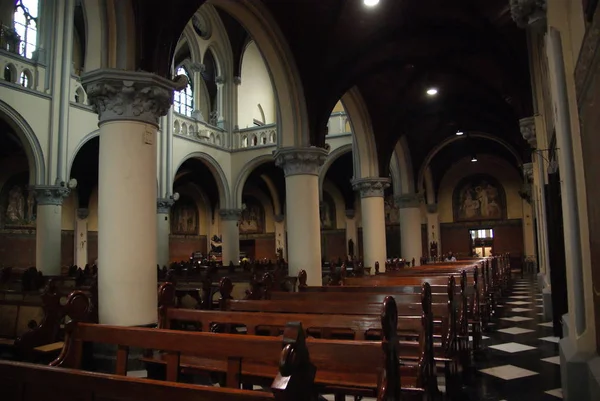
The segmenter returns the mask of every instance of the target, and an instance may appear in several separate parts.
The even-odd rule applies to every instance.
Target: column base
[[[592,400],[591,395],[600,393],[600,356],[595,353],[578,352],[572,341],[567,336],[559,341],[560,361],[561,378],[563,393],[563,399],[569,401]]]

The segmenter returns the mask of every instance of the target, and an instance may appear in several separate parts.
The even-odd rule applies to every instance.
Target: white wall
[[[241,129],[254,126],[253,119],[262,120],[262,116],[257,105],[261,105],[265,115],[265,124],[276,123],[276,109],[274,93],[269,73],[258,48],[254,42],[250,42],[247,46],[243,55],[241,73],[241,84],[238,90],[238,124]]]

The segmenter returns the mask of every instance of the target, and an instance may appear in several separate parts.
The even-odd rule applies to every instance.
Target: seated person
[[[445,260],[443,261],[448,262],[456,262],[457,260],[455,256],[454,256],[452,252],[449,252]]]

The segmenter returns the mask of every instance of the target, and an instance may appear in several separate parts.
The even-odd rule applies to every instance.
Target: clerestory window
[[[191,79],[185,68],[179,67],[177,70],[177,75],[183,75],[187,76],[188,80],[188,84],[185,89],[174,93],[174,111],[178,113],[182,114],[188,117],[191,117],[193,109],[193,91],[191,83],[192,83]]]
[[[18,0],[15,5],[14,22],[14,27],[17,33],[20,37],[19,54],[24,57],[28,58],[32,58],[37,46],[37,21],[39,0]]]

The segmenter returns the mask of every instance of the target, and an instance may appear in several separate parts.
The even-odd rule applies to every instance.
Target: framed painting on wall
[[[506,218],[506,200],[504,188],[493,176],[483,174],[469,176],[462,179],[455,188],[453,194],[453,213],[455,222],[464,221],[493,220],[502,220]]]

